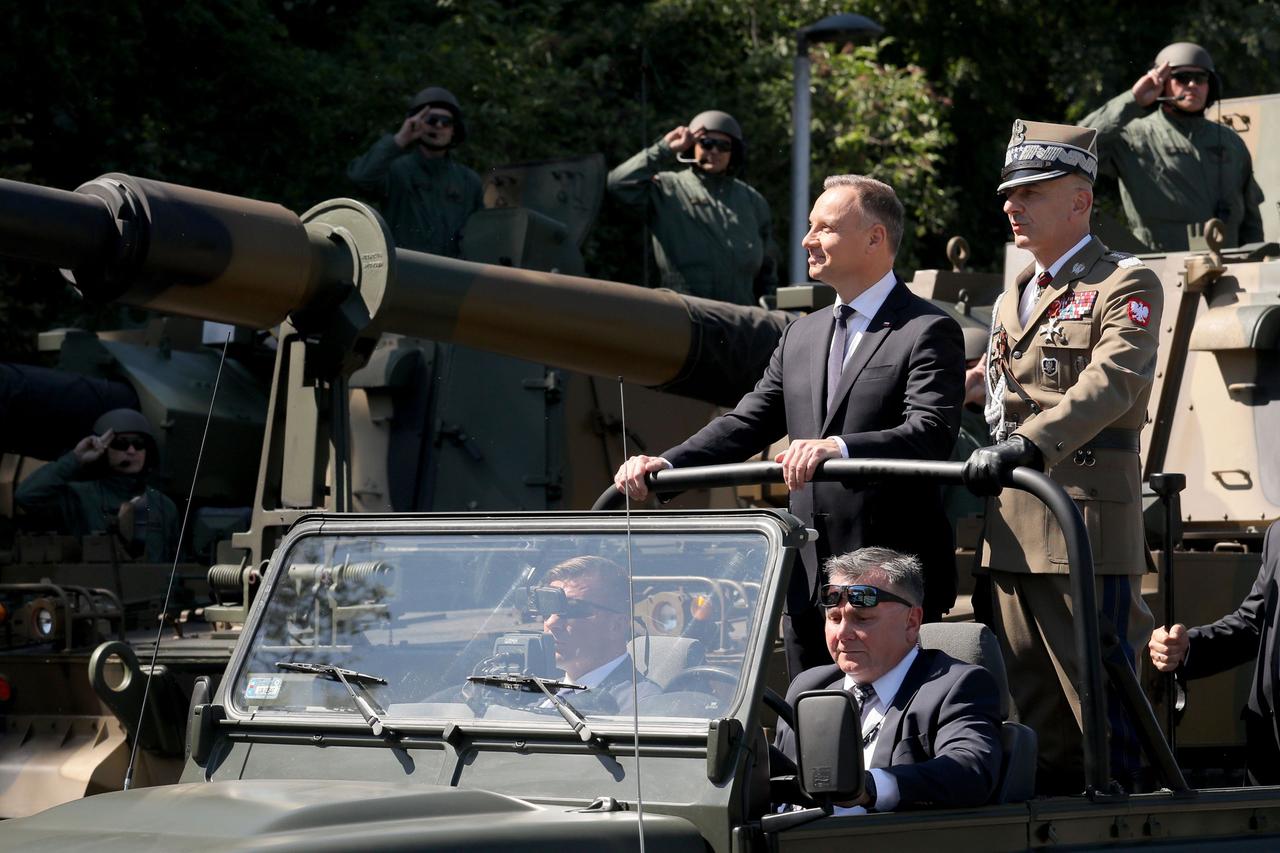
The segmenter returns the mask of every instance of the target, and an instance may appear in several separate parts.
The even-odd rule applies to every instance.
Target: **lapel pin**
[[[1083,263],[1078,262],[1072,266],[1072,274],[1077,276],[1081,274],[1085,271],[1085,267]]]

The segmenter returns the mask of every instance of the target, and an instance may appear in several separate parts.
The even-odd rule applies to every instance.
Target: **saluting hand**
[[[692,148],[696,141],[694,136],[687,126],[680,126],[667,133],[664,137],[665,140],[673,151],[678,154],[683,153]]]
[[[1182,664],[1189,648],[1189,639],[1185,625],[1179,623],[1167,630],[1162,626],[1154,630],[1148,645],[1151,661],[1159,672],[1173,672]]]
[[[1167,61],[1143,75],[1136,81],[1131,90],[1135,100],[1139,106],[1147,107],[1154,103],[1156,98],[1162,94],[1166,83],[1171,75],[1171,65]]]
[[[805,439],[794,441],[782,452],[776,455],[774,461],[782,464],[785,483],[790,491],[797,491],[803,488],[812,478],[819,463],[829,458],[841,458],[842,454],[838,444],[833,438]]]
[[[397,147],[404,148],[423,137],[427,129],[424,117],[433,106],[429,104],[417,113],[406,118],[401,127],[394,137]]]
[[[109,430],[101,436],[91,435],[81,439],[73,449],[73,453],[81,466],[87,466],[97,461],[105,452],[114,437],[114,430]]]

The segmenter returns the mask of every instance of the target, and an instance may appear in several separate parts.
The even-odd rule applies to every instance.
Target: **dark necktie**
[[[876,692],[873,684],[864,684],[854,683],[853,691],[858,700],[860,714],[865,718],[866,708],[876,701]],[[883,718],[871,730],[864,733],[862,743],[864,749],[868,747],[875,739],[880,729]]]
[[[827,366],[826,401],[826,409],[829,413],[833,406],[835,394],[842,372],[845,354],[847,348],[849,331],[848,324],[849,317],[855,312],[849,305],[838,305],[833,338]]]
[[[1038,275],[1035,280],[1035,290],[1032,299],[1032,306],[1038,301],[1044,290],[1049,285],[1052,280],[1052,276],[1046,269]]]

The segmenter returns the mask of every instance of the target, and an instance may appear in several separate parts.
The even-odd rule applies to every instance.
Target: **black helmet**
[[[94,434],[100,436],[111,430],[116,434],[127,433],[142,435],[147,441],[147,450],[146,469],[152,468],[157,462],[158,446],[155,431],[149,420],[138,411],[126,408],[120,408],[106,412],[95,421],[93,428]]]
[[[413,116],[427,106],[436,106],[447,110],[453,115],[455,123],[453,137],[449,147],[454,147],[462,143],[466,137],[466,130],[461,107],[456,97],[448,90],[442,87],[432,86],[419,91],[409,102],[406,116]]]
[[[1206,49],[1197,44],[1189,42],[1179,42],[1168,45],[1160,51],[1155,60],[1153,68],[1169,62],[1172,71],[1182,67],[1198,67],[1209,73],[1209,92],[1205,105],[1206,109],[1221,97],[1221,82],[1214,65],[1212,57]]]
[[[744,136],[740,125],[735,118],[726,112],[718,110],[706,110],[696,115],[689,123],[689,130],[696,135],[700,130],[721,132],[729,136],[734,144],[729,168],[729,172],[739,172],[745,168],[746,156],[746,146]]]

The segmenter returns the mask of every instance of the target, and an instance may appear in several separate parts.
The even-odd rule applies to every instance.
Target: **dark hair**
[[[918,607],[922,604],[924,596],[924,577],[922,565],[918,557],[881,547],[867,547],[830,557],[823,567],[832,583],[857,584],[865,575],[877,573],[884,575],[893,589]]]
[[[598,579],[601,583],[602,591],[609,601],[624,602],[629,599],[630,585],[626,570],[615,562],[599,556],[586,555],[568,559],[551,568],[542,581],[548,585],[554,582],[584,581],[590,579]]]
[[[861,175],[844,174],[828,176],[824,181],[824,190],[842,186],[847,186],[855,189],[860,210],[864,218],[869,218],[875,223],[881,224],[886,230],[891,252],[897,254],[904,232],[905,212],[904,207],[891,186],[876,179]]]

